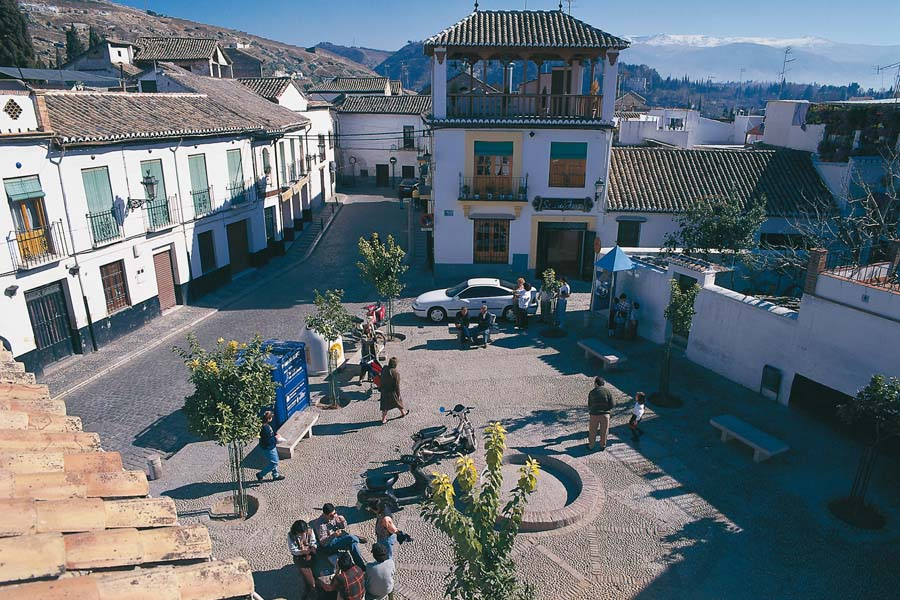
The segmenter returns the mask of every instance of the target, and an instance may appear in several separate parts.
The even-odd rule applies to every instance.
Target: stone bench
[[[276,447],[279,458],[289,459],[294,457],[295,448],[302,438],[308,437],[312,438],[312,427],[318,421],[319,417],[318,413],[310,407],[295,413],[279,428],[277,433],[287,441],[277,443]]]
[[[760,430],[746,422],[732,415],[720,415],[710,419],[710,424],[721,431],[721,441],[726,442],[733,438],[740,441],[754,449],[754,462],[760,462],[778,454],[785,452],[790,448],[786,443]]]
[[[589,338],[577,342],[578,347],[584,350],[586,359],[593,355],[602,361],[604,370],[611,370],[616,368],[628,360],[627,358],[618,354],[616,350],[608,346],[595,338]]]

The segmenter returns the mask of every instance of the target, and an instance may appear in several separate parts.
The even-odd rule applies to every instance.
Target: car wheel
[[[507,306],[503,311],[502,315],[503,319],[509,322],[515,322],[515,317],[514,308],[511,306]]]
[[[430,320],[435,323],[441,323],[446,319],[447,315],[446,311],[442,308],[436,307],[429,310],[427,314]]]

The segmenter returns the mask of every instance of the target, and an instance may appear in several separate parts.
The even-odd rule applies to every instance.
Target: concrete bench
[[[746,422],[732,415],[720,415],[710,419],[710,424],[721,431],[721,441],[726,442],[733,438],[740,441],[754,449],[754,462],[760,462],[778,454],[785,452],[790,448],[786,443],[758,429]]]
[[[595,338],[589,338],[577,342],[578,347],[584,350],[586,359],[593,355],[602,361],[604,370],[611,370],[616,368],[627,361],[627,358],[617,353],[617,351]]]
[[[293,458],[296,447],[300,440],[306,437],[312,437],[312,427],[318,421],[319,417],[318,413],[312,408],[308,408],[293,414],[278,430],[278,435],[282,436],[287,441],[278,443],[276,447],[279,458],[283,458],[288,459]]]

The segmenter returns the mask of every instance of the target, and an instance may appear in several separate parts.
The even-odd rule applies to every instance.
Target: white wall
[[[28,92],[19,92],[12,90],[0,90],[0,134],[17,133],[36,131],[38,126],[34,102]],[[19,106],[22,111],[18,118],[14,119],[4,109],[11,100]]]
[[[805,125],[805,116],[809,106],[809,102],[803,101],[774,100],[767,102],[763,143],[770,145],[817,153],[819,144],[823,137],[826,125]]]
[[[411,115],[354,113],[345,113],[337,112],[337,116],[339,124],[342,167],[343,173],[349,177],[354,171],[357,178],[362,170],[367,170],[370,178],[374,181],[376,164],[388,164],[391,156],[396,157],[395,174],[398,183],[401,177],[402,166],[413,166],[418,177],[418,148],[403,149],[403,126],[413,126],[415,133],[415,146],[424,146],[424,137],[422,133],[425,127],[420,115]],[[355,167],[351,168],[349,157],[354,157],[356,161]]]
[[[634,261],[635,266],[633,270],[620,273],[618,277],[617,293],[626,293],[632,302],[637,301],[640,305],[640,321],[638,327],[639,336],[659,344],[664,343],[666,338],[666,329],[667,323],[664,317],[664,311],[669,302],[671,274],[657,267],[638,261]]]
[[[330,169],[330,164],[336,161],[336,152],[339,142],[335,135],[337,129],[334,110],[328,107],[309,109],[301,114],[310,120],[310,128],[306,136],[307,141],[306,152],[315,156],[308,181],[309,203],[327,202],[334,196],[334,174]],[[324,135],[326,143],[325,160],[321,162],[318,157],[318,134]],[[323,172],[324,180],[324,189],[320,173]],[[329,134],[331,134],[331,144],[329,145]],[[308,205],[302,208],[311,208]]]

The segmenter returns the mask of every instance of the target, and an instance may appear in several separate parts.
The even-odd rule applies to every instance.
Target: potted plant
[[[461,196],[464,198],[468,199],[470,196],[470,188],[467,184],[462,186],[462,191]]]
[[[488,201],[489,200],[493,200],[494,192],[494,191],[493,187],[487,187],[486,192]]]
[[[518,200],[525,200],[527,196],[527,191],[525,187],[526,186],[520,186],[518,192]]]

